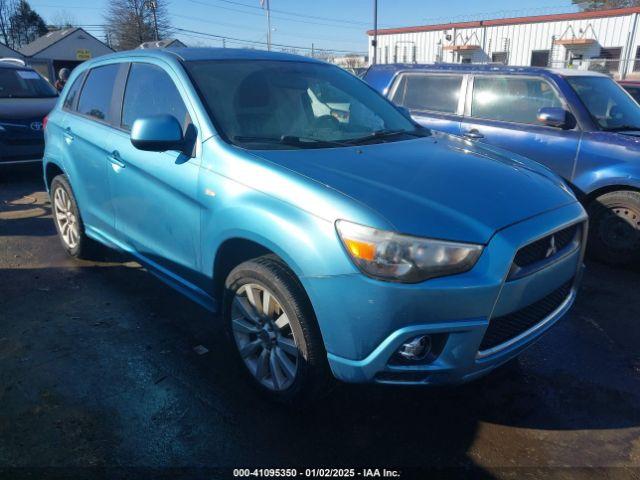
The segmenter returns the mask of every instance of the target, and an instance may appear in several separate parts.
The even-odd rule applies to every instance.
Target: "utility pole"
[[[314,43],[312,43],[311,48],[311,57],[314,58],[315,58],[315,52]]]
[[[272,43],[271,39],[272,31],[271,25],[270,4],[270,0],[260,0],[260,4],[262,8],[266,10],[267,26],[268,29],[267,34],[267,46],[269,51],[271,51],[271,43]]]
[[[378,27],[378,0],[373,0],[374,28],[374,37],[372,42],[373,50],[373,55],[372,64],[375,65],[377,64],[377,41],[378,31],[377,33]]]
[[[147,0],[146,4],[147,6],[152,12],[154,24],[154,34],[155,42],[159,40],[157,17],[156,11],[158,6],[157,1],[158,0]]]

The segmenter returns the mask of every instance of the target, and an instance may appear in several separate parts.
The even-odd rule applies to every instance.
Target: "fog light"
[[[424,335],[416,337],[405,343],[397,350],[397,355],[404,360],[414,362],[424,360],[431,352],[431,346],[432,344],[430,335]]]

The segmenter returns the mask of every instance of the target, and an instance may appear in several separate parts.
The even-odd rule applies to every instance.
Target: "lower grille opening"
[[[486,351],[498,346],[516,337],[530,329],[541,322],[561,306],[570,294],[573,283],[573,278],[542,299],[530,305],[519,310],[503,316],[492,318],[486,331],[480,346],[480,352]]]

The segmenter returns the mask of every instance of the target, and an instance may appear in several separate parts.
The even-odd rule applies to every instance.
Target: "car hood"
[[[486,243],[497,230],[531,217],[576,201],[573,195],[559,178],[547,169],[532,161],[494,149],[480,147],[457,137],[435,133],[427,138],[344,148],[292,150],[274,150],[254,152],[263,158],[334,189],[377,212],[399,232],[420,236],[479,243]]]
[[[37,119],[42,120],[53,108],[57,101],[58,97],[53,97],[49,98],[18,98],[0,99],[0,120],[30,120]]]

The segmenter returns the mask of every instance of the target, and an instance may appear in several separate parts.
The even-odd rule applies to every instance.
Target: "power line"
[[[243,42],[248,43],[264,45],[266,46],[267,42],[260,41],[256,40],[247,40],[234,37],[212,34],[205,32],[201,32],[188,29],[174,28],[176,31],[207,36],[212,38],[225,39],[229,41]],[[312,47],[276,43],[272,43],[273,47],[274,46],[285,48],[289,48],[301,50],[307,50],[311,51]],[[362,52],[354,52],[353,50],[327,49],[327,51],[338,53],[364,53]]]
[[[326,17],[311,15],[307,15],[294,12],[284,11],[286,10],[271,9],[272,12],[284,14],[304,18],[308,18],[317,20],[334,21],[332,22],[346,23],[356,25],[361,25],[368,26],[370,22],[358,21],[346,20],[340,19],[333,17]],[[263,8],[257,5],[252,5],[240,2],[233,0],[213,0],[216,1],[226,3],[253,9],[257,9],[261,10]]]

